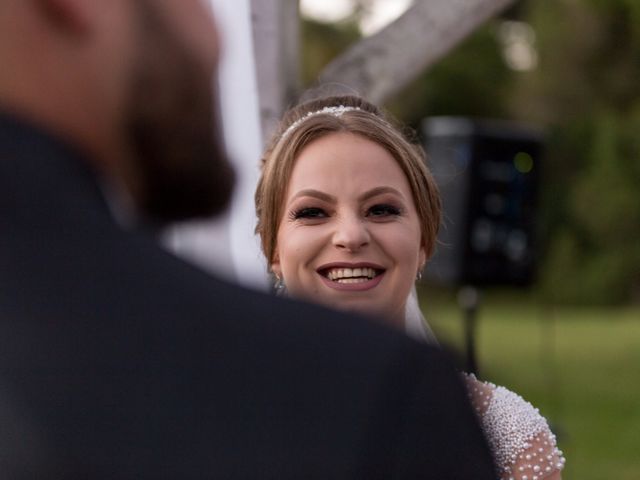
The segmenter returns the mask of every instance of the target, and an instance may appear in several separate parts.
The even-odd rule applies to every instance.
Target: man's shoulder
[[[221,330],[245,338],[256,338],[265,345],[271,341],[279,347],[296,351],[316,352],[316,359],[331,357],[330,352],[343,358],[350,357],[356,362],[370,365],[378,363],[396,364],[400,363],[433,364],[433,358],[441,358],[442,353],[431,347],[415,341],[397,329],[384,324],[381,320],[357,316],[301,301],[279,297],[236,285],[201,270],[163,251],[155,261],[167,272],[163,288],[170,296],[169,301],[185,313],[187,323],[198,318],[210,323],[213,330]]]

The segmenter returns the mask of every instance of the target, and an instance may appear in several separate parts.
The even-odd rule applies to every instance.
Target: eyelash
[[[386,204],[376,204],[368,209],[368,214],[371,215],[373,214],[374,211],[382,211],[382,213],[373,215],[375,217],[381,217],[398,216],[402,213],[400,209],[392,205]]]
[[[304,219],[308,219],[323,218],[327,216],[323,209],[315,207],[306,207],[293,211],[290,215],[291,219],[295,220]]]
[[[392,205],[386,204],[376,204],[368,209],[366,215],[375,218],[383,218],[400,216],[402,213],[401,209]],[[305,207],[300,209],[292,211],[289,216],[293,220],[297,220],[325,218],[329,215],[322,209],[317,207]]]

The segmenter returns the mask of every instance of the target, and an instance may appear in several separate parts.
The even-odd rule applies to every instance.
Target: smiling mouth
[[[327,269],[321,272],[322,275],[333,282],[341,284],[355,284],[368,282],[384,272],[384,270],[380,270],[368,267],[359,267],[357,268],[333,268]]]

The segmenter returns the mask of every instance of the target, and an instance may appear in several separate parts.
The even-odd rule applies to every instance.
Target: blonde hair
[[[349,132],[365,138],[383,147],[396,161],[408,180],[421,225],[422,243],[428,259],[433,253],[441,219],[441,202],[437,186],[427,166],[424,151],[418,144],[409,140],[378,107],[356,96],[333,96],[304,103],[286,112],[276,132],[267,147],[262,159],[262,171],[255,194],[255,204],[257,219],[256,231],[260,236],[262,250],[270,266],[273,262],[277,244],[277,237],[289,181],[296,161],[302,150],[313,141],[335,132]]]

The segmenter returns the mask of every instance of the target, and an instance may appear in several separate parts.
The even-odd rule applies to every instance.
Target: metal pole
[[[459,305],[463,311],[464,319],[465,344],[466,354],[466,371],[479,376],[479,371],[476,352],[476,341],[477,315],[480,298],[479,292],[477,288],[470,286],[465,286],[460,289],[457,297]]]

